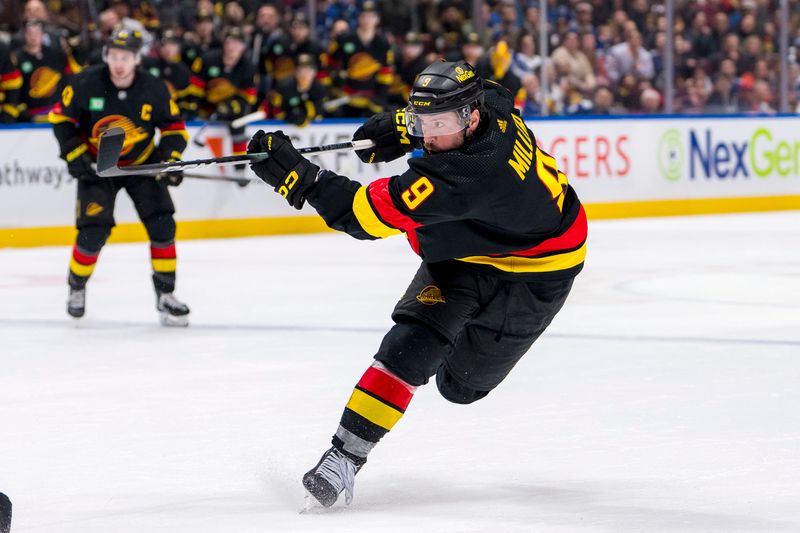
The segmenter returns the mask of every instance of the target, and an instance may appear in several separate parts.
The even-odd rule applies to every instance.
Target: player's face
[[[240,59],[245,50],[245,43],[239,39],[228,37],[224,42],[224,53],[227,57],[235,62]]]
[[[316,69],[310,66],[301,66],[296,69],[296,79],[300,85],[311,85],[311,84],[316,76]]]
[[[416,119],[419,123],[417,129],[421,127],[425,147],[428,152],[443,152],[460,148],[464,143],[467,137],[477,126],[479,112],[476,110],[468,115],[466,126],[463,118],[456,112],[450,112],[428,115],[419,115]]]
[[[24,36],[26,46],[32,48],[39,48],[42,46],[43,34],[43,29],[39,26],[30,26],[25,29]]]
[[[161,46],[161,54],[162,58],[168,61],[173,62],[178,62],[180,59],[180,44],[176,42],[172,41],[166,41]]]
[[[117,85],[132,80],[135,72],[137,61],[137,55],[133,51],[116,48],[109,48],[107,52],[106,61],[108,65],[112,80]]]

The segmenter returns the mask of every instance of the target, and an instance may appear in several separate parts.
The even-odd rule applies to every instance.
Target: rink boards
[[[800,209],[800,119],[796,116],[768,117],[620,117],[572,120],[568,119],[526,120],[541,148],[554,156],[585,204],[591,219]],[[0,247],[70,244],[74,237],[75,184],[58,155],[58,146],[48,125],[0,127]],[[287,207],[282,199],[259,181],[243,188],[233,184],[186,179],[173,193],[177,210],[179,239],[317,232],[326,228],[309,207],[300,212]],[[284,130],[294,138],[297,147],[348,141],[359,123],[351,120],[328,120],[303,129],[268,121],[249,127],[250,134],[259,128]],[[403,172],[405,161],[366,166],[351,152],[320,154],[311,158],[317,164],[362,182]],[[230,154],[230,139],[224,126],[210,126],[202,132],[205,148],[190,143],[184,155],[186,159],[217,157]],[[115,214],[117,224],[111,241],[128,242],[146,239],[127,195],[119,194]],[[198,132],[200,123],[188,127],[191,137]]]

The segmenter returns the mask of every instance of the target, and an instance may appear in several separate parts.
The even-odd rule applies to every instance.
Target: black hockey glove
[[[286,198],[287,202],[298,210],[303,207],[308,190],[315,183],[317,175],[320,169],[302,156],[293,146],[289,137],[281,131],[266,133],[260,129],[250,141],[247,149],[247,153],[269,153],[270,157],[262,161],[251,163],[251,168],[258,177],[274,188],[274,190]]]
[[[365,163],[376,163],[392,161],[412,151],[415,147],[411,137],[407,133],[404,112],[401,108],[395,111],[379,113],[372,116],[361,126],[357,129],[353,136],[353,140],[372,139],[377,146],[369,149],[356,151],[357,156]]]
[[[177,186],[181,184],[184,178],[183,171],[173,171],[169,172],[163,172],[156,174],[155,179],[166,184],[168,186]],[[172,157],[164,155],[163,149],[159,147],[154,150],[153,153],[148,160],[153,163],[169,162],[175,162],[180,160],[176,151]]]
[[[83,152],[76,156],[70,161],[66,161],[69,174],[77,180],[96,182],[100,180],[92,166],[93,162],[93,158],[86,147],[80,140],[77,139],[73,142],[64,147],[64,153],[62,156],[65,160],[72,154],[83,146]]]

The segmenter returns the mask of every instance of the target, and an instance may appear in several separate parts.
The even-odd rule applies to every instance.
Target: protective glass
[[[421,137],[428,137],[443,136],[457,133],[468,127],[470,120],[470,106],[468,105],[454,110],[437,113],[415,113],[410,106],[406,108],[405,112],[406,124],[408,133],[414,136]]]

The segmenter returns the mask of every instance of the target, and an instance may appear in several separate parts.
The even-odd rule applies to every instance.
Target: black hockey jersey
[[[97,65],[88,68],[74,77],[61,93],[61,99],[49,116],[61,149],[61,157],[67,161],[72,161],[88,150],[95,159],[100,136],[109,128],[120,127],[125,130],[126,135],[119,166],[144,164],[152,157],[155,150],[155,129],[161,130],[157,155],[159,160],[179,159],[189,139],[177,105],[171,98],[165,83],[139,68],[136,73],[133,84],[124,90],[113,86],[107,65]]]
[[[408,160],[409,169],[401,175],[376,180],[366,186],[328,171],[323,172],[307,198],[329,226],[361,239],[377,239],[404,232],[413,248],[425,262],[456,260],[493,275],[518,279],[567,279],[580,272],[586,253],[587,222],[584,210],[565,175],[557,169],[556,160],[539,148],[533,135],[514,108],[509,92],[493,82],[485,82],[488,113],[481,116],[483,123],[472,140],[459,150],[425,155]]]
[[[330,45],[327,54],[327,69],[334,78],[334,83],[340,86],[344,94],[351,96],[350,106],[361,108],[368,108],[371,100],[376,100],[380,107],[384,104],[384,99],[393,80],[394,52],[385,37],[378,32],[370,43],[363,43],[356,32],[352,31],[338,36]]]
[[[143,68],[155,77],[163,80],[166,84],[171,96],[179,106],[185,118],[193,118],[197,113],[199,103],[204,95],[203,82],[191,72],[190,68],[183,62],[170,62],[162,58],[145,57],[142,61]]]
[[[256,102],[255,71],[248,54],[243,54],[236,65],[230,68],[226,67],[223,62],[223,54],[221,50],[217,50],[208,53],[194,62],[192,69],[202,81],[205,100],[209,113],[216,109],[220,119],[231,120],[251,112]],[[223,108],[228,112],[218,113]]]
[[[19,112],[17,106],[20,92],[23,82],[21,73],[9,49],[4,43],[0,42],[0,122],[13,122],[18,118]]]
[[[265,105],[269,117],[283,120],[302,127],[307,125],[311,121],[322,116],[323,110],[323,103],[326,98],[327,91],[320,81],[314,80],[309,88],[301,89],[294,78],[288,78],[277,83],[276,87],[271,91]]]
[[[21,114],[21,120],[39,122],[46,122],[49,113],[59,100],[60,92],[64,85],[64,79],[73,74],[72,65],[68,60],[67,55],[59,48],[45,47],[41,51],[40,55],[31,54],[23,49],[17,50],[15,54],[20,71],[23,77],[23,85],[21,90],[19,107]]]

